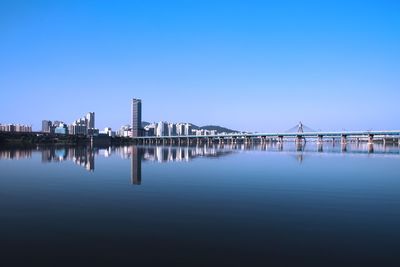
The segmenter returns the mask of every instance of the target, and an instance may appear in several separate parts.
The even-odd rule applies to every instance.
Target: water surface
[[[0,148],[0,243],[3,262],[18,264],[38,263],[52,265],[76,265],[100,263],[135,265],[165,265],[294,266],[399,266],[400,230],[400,158],[399,147],[361,144],[350,144],[344,147],[339,144],[326,143],[322,147],[314,144],[299,147],[289,142],[281,146],[236,146],[160,147],[144,146],[97,148],[89,147],[66,147]]]

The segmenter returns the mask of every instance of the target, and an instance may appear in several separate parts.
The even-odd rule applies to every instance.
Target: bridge
[[[367,141],[369,144],[373,144],[374,140],[380,139],[384,142],[389,139],[400,144],[400,130],[381,130],[359,131],[314,131],[304,125],[300,122],[296,127],[297,131],[291,131],[292,129],[285,132],[257,133],[237,133],[227,134],[205,135],[188,135],[184,136],[180,135],[168,136],[149,136],[133,137],[133,141],[137,144],[190,144],[194,143],[198,144],[203,143],[217,143],[222,144],[226,143],[230,144],[241,143],[247,143],[258,142],[262,143],[273,142],[283,143],[285,141],[293,141],[297,143],[301,143],[306,142],[307,139],[315,139],[317,143],[322,143],[328,139],[334,141],[339,139],[342,144],[346,144],[350,139],[359,142]]]

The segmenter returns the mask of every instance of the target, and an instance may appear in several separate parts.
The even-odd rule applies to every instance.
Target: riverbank
[[[89,144],[92,142],[96,144],[114,145],[127,144],[132,144],[132,139],[125,137],[111,137],[104,135],[94,136],[93,138],[82,135],[74,135],[52,134],[34,133],[4,132],[0,132],[0,145],[44,145],[49,144],[72,145],[78,145]]]

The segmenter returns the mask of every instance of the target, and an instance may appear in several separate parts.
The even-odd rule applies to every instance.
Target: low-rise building
[[[111,137],[115,137],[116,134],[114,130],[113,132],[111,127],[107,127],[103,130],[105,131],[101,131],[100,134],[104,134],[109,136]]]
[[[0,124],[0,131],[3,132],[32,132],[32,126],[19,124]]]
[[[68,134],[69,130],[68,132],[68,126],[66,124],[62,123],[60,123],[59,126],[54,129],[54,133],[57,134],[64,134],[64,135]]]
[[[131,125],[125,125],[120,128],[120,129],[117,133],[118,136],[123,137],[132,137],[132,130],[130,126]]]

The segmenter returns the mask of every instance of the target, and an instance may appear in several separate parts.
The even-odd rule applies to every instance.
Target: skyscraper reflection
[[[31,158],[33,153],[40,153],[40,158],[42,163],[58,163],[66,161],[71,161],[91,172],[95,171],[95,156],[102,156],[108,159],[117,156],[123,159],[130,159],[130,176],[131,184],[136,185],[141,185],[142,181],[142,161],[149,161],[161,163],[174,162],[188,162],[195,158],[199,157],[216,158],[241,151],[252,150],[258,150],[268,152],[277,152],[292,153],[300,163],[307,158],[309,153],[318,152],[318,154],[327,153],[351,153],[355,154],[370,153],[376,155],[380,154],[384,155],[400,153],[400,149],[398,145],[389,146],[380,144],[354,143],[350,143],[340,146],[334,146],[334,143],[308,143],[307,147],[304,143],[286,143],[284,147],[282,143],[276,143],[267,144],[224,144],[200,144],[193,146],[188,145],[180,146],[138,146],[134,145],[130,146],[111,146],[102,148],[90,146],[41,146],[19,147],[0,147],[0,160],[5,159],[22,159]]]
[[[142,153],[141,148],[140,148],[136,146],[131,146],[131,183],[135,185],[140,185],[141,183],[141,169]]]

